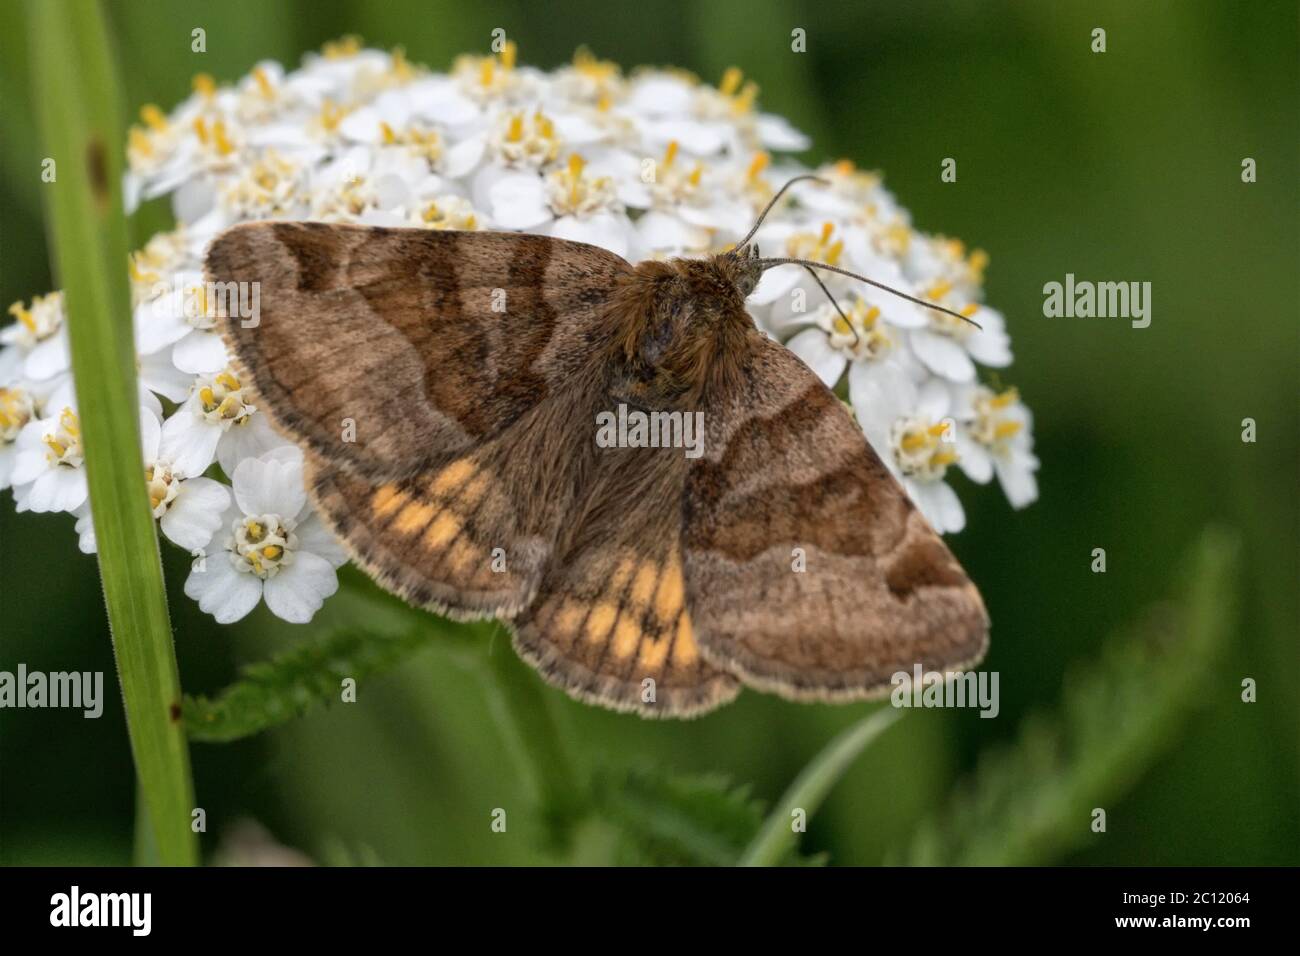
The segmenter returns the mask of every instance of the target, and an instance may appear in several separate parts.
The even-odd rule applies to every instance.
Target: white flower
[[[62,293],[52,292],[47,295],[34,297],[30,309],[24,307],[21,301],[13,303],[8,311],[18,321],[0,330],[0,372],[7,372],[34,381],[48,380],[68,370],[70,362],[68,342],[64,317]]]
[[[957,435],[957,448],[961,469],[977,483],[987,483],[995,472],[1012,508],[1021,509],[1038,499],[1035,473],[1040,465],[1032,450],[1032,416],[1014,388],[998,393],[983,385],[960,387],[955,390],[953,411],[960,423]]]
[[[36,399],[29,390],[16,383],[7,387],[0,387],[0,491],[10,487],[18,453],[17,440],[24,427],[36,417]]]
[[[11,478],[18,510],[40,512],[62,511],[73,512],[87,500],[88,489],[84,467],[84,454],[79,417],[71,407],[65,407],[56,415],[28,422],[18,434]]]
[[[183,473],[189,475],[200,475],[216,460],[228,475],[232,475],[240,461],[254,457],[285,443],[253,405],[246,401],[243,385],[231,369],[227,369],[212,376],[201,376],[196,380],[190,396],[162,425],[161,454]]]
[[[978,303],[962,303],[956,294],[954,284],[946,279],[939,279],[919,291],[922,298],[961,313],[976,325],[936,310],[921,310],[928,317],[928,324],[911,332],[911,345],[918,358],[935,374],[953,382],[966,383],[974,381],[976,374],[975,361],[991,367],[1005,367],[1011,363],[1010,341],[1005,329],[1005,321],[1000,312]]]
[[[145,384],[160,386],[152,389],[173,401],[182,401],[195,375],[217,373],[230,362],[226,350],[216,330],[216,303],[210,302],[204,275],[198,271],[178,272],[169,282],[159,282],[153,297],[138,303],[135,309],[134,322],[137,349],[141,356],[142,370],[154,356],[160,376]],[[167,364],[180,373],[179,378],[165,373]]]
[[[230,493],[225,485],[205,477],[189,477],[160,456],[161,428],[154,414],[142,414],[140,424],[145,479],[153,518],[159,519],[162,532],[170,541],[191,552],[205,548],[221,524],[224,515],[230,505]],[[90,505],[88,500],[76,510],[80,549],[87,554],[97,550]]]
[[[184,591],[220,623],[227,624],[244,618],[263,597],[272,613],[291,623],[306,623],[338,586],[335,569],[347,560],[340,547],[311,510],[304,490],[301,452],[287,446],[257,458],[242,460],[232,476],[236,506],[228,511],[228,536],[197,561],[186,582]]]
[[[880,308],[873,303],[875,297],[857,296],[844,305],[847,322],[829,302],[821,306],[809,316],[815,325],[796,334],[785,344],[808,365],[828,387],[834,388],[847,367],[849,371],[849,392],[850,396],[874,382],[881,390],[895,392],[911,387],[925,375],[908,348],[905,335],[884,321]]]
[[[887,391],[874,382],[865,383],[852,398],[852,407],[869,441],[886,466],[898,477],[913,501],[939,534],[961,531],[965,524],[965,514],[957,495],[944,480],[948,467],[958,460],[953,420],[947,418],[950,401],[948,390],[942,382],[931,380],[919,389],[912,385]]]

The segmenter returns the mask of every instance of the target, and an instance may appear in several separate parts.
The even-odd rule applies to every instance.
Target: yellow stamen
[[[520,142],[523,137],[523,117],[519,114],[514,114],[511,118],[506,137],[509,142]]]
[[[725,71],[719,85],[720,92],[727,96],[733,95],[740,87],[743,77],[743,73],[738,67],[732,66]]]
[[[385,121],[380,120],[380,123],[382,139],[385,145],[393,145],[396,141],[396,135],[392,127]]]
[[[224,121],[219,120],[214,123],[213,130],[213,135],[216,148],[219,154],[224,156],[229,155],[235,151],[235,147],[228,137]]]
[[[757,178],[767,167],[770,163],[770,155],[764,151],[756,154],[749,164],[746,173],[746,179],[751,181]]]
[[[137,126],[132,126],[129,131],[129,147],[131,151],[138,153],[144,156],[152,155],[153,151],[152,144],[144,130]]]
[[[479,81],[482,86],[487,87],[491,87],[493,83],[495,75],[495,61],[490,58],[484,58],[480,63]]]
[[[253,77],[262,96],[271,100],[274,96],[274,89],[264,68],[260,67],[256,67],[252,72]]]
[[[13,316],[32,333],[36,334],[36,325],[31,312],[23,307],[22,301],[19,301],[12,304],[8,309],[8,313]]]
[[[326,42],[322,49],[323,55],[328,59],[340,59],[355,55],[361,50],[361,37],[350,34],[342,37],[337,41]]]
[[[997,424],[994,430],[994,434],[995,440],[999,440],[1012,437],[1023,429],[1023,422],[1017,421],[1005,421]]]
[[[972,303],[965,306],[959,310],[961,315],[968,318],[972,317],[980,308],[977,304]]]
[[[679,143],[675,140],[671,140],[666,146],[664,158],[664,167],[670,167],[673,163],[679,150]]]
[[[215,93],[216,89],[216,85],[213,77],[207,73],[201,72],[194,75],[192,79],[192,89],[206,99],[211,98]]]
[[[930,287],[926,294],[926,298],[937,301],[942,299],[947,296],[952,289],[952,284],[946,280],[939,280]]]
[[[167,129],[168,125],[166,117],[162,110],[154,104],[150,103],[141,107],[140,114],[143,121],[152,129],[158,133]]]
[[[506,41],[500,54],[500,60],[503,67],[507,70],[512,70],[515,66],[517,58],[517,44],[513,41]]]
[[[1000,394],[989,400],[989,404],[996,408],[1004,408],[1013,404],[1019,400],[1018,389],[1013,387],[1008,389]]]

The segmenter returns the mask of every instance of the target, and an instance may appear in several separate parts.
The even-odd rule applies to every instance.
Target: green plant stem
[[[181,696],[155,529],[146,492],[140,450],[137,387],[127,266],[127,231],[121,203],[123,140],[119,83],[106,38],[107,25],[100,5],[90,0],[33,0],[28,4],[33,76],[46,152],[54,162],[55,180],[44,183],[51,222],[55,269],[64,291],[69,338],[101,576],[139,786],[160,863],[184,866],[198,862],[197,838],[189,826],[194,800],[187,745],[179,719]]]
[[[491,707],[499,728],[516,755],[517,762],[537,803],[554,829],[564,830],[571,823],[585,802],[586,786],[576,775],[537,675],[520,660],[511,648],[504,628],[498,628],[485,651],[483,673]]]
[[[849,766],[870,743],[899,718],[901,712],[893,708],[884,708],[873,713],[840,733],[802,770],[767,817],[762,827],[739,861],[740,866],[776,866],[795,845],[796,835],[791,824],[793,811],[801,810],[810,818]]]

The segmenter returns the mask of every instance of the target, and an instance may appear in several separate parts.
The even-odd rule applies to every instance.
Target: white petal
[[[803,274],[800,267],[792,265],[782,265],[766,270],[748,299],[749,302],[756,304],[770,304],[785,295],[798,284]]]
[[[35,479],[25,499],[29,510],[39,513],[65,511],[70,513],[87,501],[88,492],[84,468],[69,468],[61,466],[47,469]]]
[[[267,452],[287,446],[285,439],[276,432],[263,414],[254,413],[245,423],[233,426],[222,435],[216,450],[216,458],[227,475],[233,475],[235,469],[242,460],[266,456]]]
[[[310,552],[301,550],[295,554],[294,562],[265,582],[264,590],[267,606],[277,616],[291,623],[308,623],[326,599],[338,590],[338,582],[335,570],[328,561]]]
[[[301,460],[286,460],[269,457],[243,459],[235,468],[232,477],[235,498],[241,510],[248,515],[276,514],[285,519],[294,519],[306,504]]]
[[[296,526],[295,533],[298,538],[300,549],[314,553],[326,559],[333,567],[338,567],[347,562],[348,558],[346,551],[320,518],[315,513],[309,512],[307,517]]]
[[[548,233],[554,237],[587,243],[598,246],[625,258],[628,254],[630,225],[624,216],[607,213],[602,213],[583,219],[571,216],[562,217],[553,223]]]
[[[161,439],[161,425],[156,415],[150,409],[142,408],[139,415],[140,428],[141,448],[143,460],[147,463],[153,462],[157,457]]]
[[[220,426],[209,422],[196,415],[193,398],[177,409],[162,425],[159,459],[169,462],[177,473],[189,477],[201,475],[213,462],[222,434]]]
[[[184,337],[192,328],[176,305],[172,295],[168,292],[136,305],[133,317],[137,351],[142,355],[150,355],[174,343]]]
[[[540,177],[533,173],[510,173],[498,179],[488,190],[489,206],[493,220],[504,229],[532,229],[551,221],[553,215],[546,201],[544,185]]]
[[[189,552],[206,549],[216,531],[221,527],[224,515],[230,504],[231,496],[225,485],[203,476],[182,481],[176,498],[160,521],[161,530],[166,537]]]
[[[478,166],[485,150],[485,140],[480,137],[474,137],[458,143],[448,149],[443,155],[440,169],[446,177],[456,179],[466,175]]]
[[[810,139],[794,127],[783,117],[773,114],[760,114],[757,121],[757,130],[760,140],[764,146],[771,150],[787,152],[796,152],[808,149],[811,144]]]
[[[217,333],[195,330],[177,342],[172,354],[172,359],[177,369],[192,375],[216,373],[225,368],[229,361],[227,349]]]
[[[16,448],[12,472],[10,478],[13,485],[22,485],[31,482],[50,469],[50,463],[46,460],[44,451],[38,448]]]
[[[209,555],[192,570],[184,585],[186,595],[197,601],[201,610],[213,616],[218,623],[229,624],[242,619],[255,607],[262,595],[262,581],[253,574],[238,571],[232,563],[230,553],[222,548]]]
[[[937,422],[947,416],[950,403],[950,395],[947,383],[941,380],[930,379],[920,387],[915,406],[917,413],[933,422]]]
[[[935,334],[926,330],[917,330],[911,333],[910,340],[914,352],[924,365],[937,375],[959,382],[970,382],[975,376],[975,369],[970,357],[962,346],[949,337]]]
[[[967,476],[979,484],[987,484],[993,476],[994,468],[993,461],[986,448],[968,437],[963,430],[959,429],[957,441],[958,464]]]
[[[848,363],[844,354],[831,346],[827,334],[820,329],[808,329],[797,334],[785,346],[797,355],[823,382],[829,388],[833,388],[838,381]]]
[[[71,366],[66,331],[60,329],[58,333],[38,343],[28,354],[24,363],[24,376],[36,380],[43,380],[66,370]]]
[[[88,503],[78,509],[78,517],[74,529],[79,536],[78,543],[79,550],[86,554],[93,554],[97,552],[97,541],[92,518]]]
[[[1038,489],[1036,477],[1032,469],[1014,462],[998,458],[994,464],[1000,484],[1013,508],[1018,509],[1026,507],[1038,498]]]
[[[172,349],[166,349],[157,353],[140,357],[139,362],[139,381],[148,390],[159,394],[174,402],[184,402],[193,383],[194,375],[180,370],[172,363]]]
[[[665,252],[680,252],[700,248],[707,244],[708,238],[706,231],[688,225],[676,216],[663,212],[652,210],[640,217],[635,225],[643,242],[649,250]]]

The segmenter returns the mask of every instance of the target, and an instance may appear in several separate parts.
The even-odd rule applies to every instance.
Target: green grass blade
[[[876,711],[843,731],[804,768],[765,820],[762,828],[739,861],[740,866],[773,866],[786,859],[796,842],[797,836],[792,826],[792,814],[797,808],[810,818],[842,775],[867,746],[898,719],[902,712],[893,708],[884,708]]]
[[[181,696],[155,529],[148,503],[139,448],[138,401],[127,267],[127,232],[121,204],[123,140],[119,82],[106,39],[106,27],[100,5],[90,0],[42,0],[28,4],[33,86],[46,154],[56,162],[57,181],[44,184],[56,272],[63,288],[101,574],[134,760],[158,858],[165,865],[188,865],[198,862],[198,841],[190,826],[194,799],[187,744],[179,719]]]

